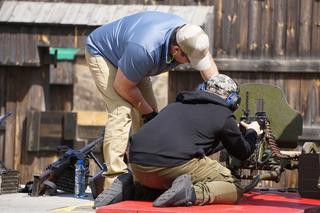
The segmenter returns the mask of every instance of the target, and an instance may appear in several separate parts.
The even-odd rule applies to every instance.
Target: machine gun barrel
[[[103,140],[103,136],[102,136],[98,138],[93,141],[86,146],[77,151],[76,150],[75,156],[79,159],[84,159],[93,149],[96,145],[101,143]]]

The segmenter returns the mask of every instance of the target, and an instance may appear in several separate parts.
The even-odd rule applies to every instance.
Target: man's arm
[[[252,123],[252,124],[245,127],[247,129],[245,134],[243,135],[240,130],[234,118],[230,117],[226,121],[221,134],[220,135],[221,140],[223,145],[230,154],[237,158],[241,160],[245,160],[253,153],[257,139],[258,134],[262,134],[261,133],[258,129],[259,124],[255,123]]]
[[[207,81],[212,76],[219,74],[219,72],[217,66],[212,57],[210,53],[211,59],[211,67],[209,69],[200,71],[201,77],[202,75],[203,80]]]
[[[136,83],[130,80],[125,76],[120,68],[118,68],[118,69],[113,86],[117,93],[126,100],[130,103],[142,114],[146,114],[150,113],[154,111],[152,108],[144,98]]]

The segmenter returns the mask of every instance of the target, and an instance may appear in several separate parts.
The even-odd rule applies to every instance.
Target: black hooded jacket
[[[147,123],[135,134],[130,138],[129,153],[129,162],[147,166],[170,167],[177,166],[185,163],[194,158],[199,158],[213,154],[214,149],[216,148],[220,141],[230,154],[241,160],[247,159],[253,152],[257,137],[256,131],[248,129],[244,137],[240,131],[232,111],[228,108],[223,99],[216,95],[201,91],[189,91],[179,93],[175,102],[168,105],[153,119]]]

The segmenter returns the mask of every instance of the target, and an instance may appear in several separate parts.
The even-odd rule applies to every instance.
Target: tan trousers
[[[112,65],[109,61],[100,56],[91,56],[86,50],[85,54],[86,60],[96,85],[102,96],[106,104],[108,115],[108,120],[105,129],[103,152],[105,162],[107,166],[108,170],[105,174],[105,183],[104,188],[107,189],[118,175],[126,172],[127,166],[123,160],[127,146],[130,133],[136,132],[141,125],[141,116],[137,110],[133,109],[132,105],[121,97],[113,88],[113,84],[118,69]],[[157,106],[151,83],[150,77],[145,77],[137,86],[141,91],[146,101],[150,104],[152,108],[157,109]]]
[[[230,170],[223,166],[218,162],[207,157],[199,159],[193,159],[185,164],[179,166],[166,168],[162,167],[157,167],[143,166],[136,164],[130,164],[136,181],[148,187],[158,189],[169,189],[174,179],[183,174],[191,174],[196,196],[196,204],[201,205],[213,203],[233,204],[237,202],[242,195],[239,186],[238,180],[232,176]]]

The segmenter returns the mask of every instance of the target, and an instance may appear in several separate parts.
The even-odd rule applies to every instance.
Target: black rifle
[[[89,159],[93,159],[98,166],[101,170],[100,173],[107,170],[106,166],[100,163],[94,154],[93,151],[96,145],[101,143],[103,140],[103,135],[79,150],[74,150],[63,146],[62,149],[66,150],[64,154],[56,161],[49,165],[44,172],[40,175],[34,175],[34,183],[33,181],[31,196],[38,196],[47,193],[51,194],[55,192],[56,188],[68,192],[73,193],[74,189],[74,166],[77,160],[82,159],[86,161],[85,166],[87,171],[86,180],[86,185],[88,181],[88,175]]]

